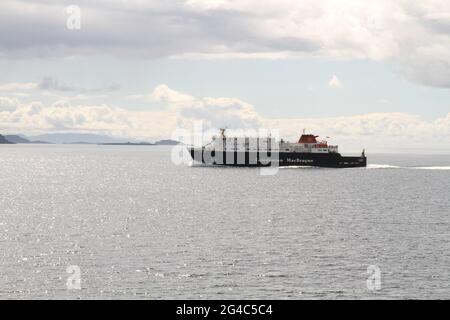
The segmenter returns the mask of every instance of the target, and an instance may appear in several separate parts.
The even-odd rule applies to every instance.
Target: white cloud
[[[376,113],[347,117],[275,119],[262,117],[255,111],[253,106],[239,99],[223,97],[198,97],[172,89],[165,85],[158,85],[150,95],[153,100],[165,104],[166,111],[132,111],[105,105],[74,105],[73,102],[58,101],[48,106],[38,102],[22,103],[16,98],[0,97],[0,132],[32,134],[50,132],[85,132],[105,134],[143,139],[164,138],[171,137],[174,130],[179,126],[189,128],[197,121],[203,121],[205,129],[225,127],[240,129],[247,128],[265,128],[279,130],[281,136],[292,141],[297,139],[303,127],[316,134],[333,137],[332,141],[352,150],[364,147],[378,150],[388,148],[399,150],[406,148],[435,148],[446,152],[450,147],[450,113],[433,121],[427,121],[418,116],[404,113]]]
[[[119,108],[103,105],[74,105],[66,101],[58,101],[48,106],[35,102],[27,104],[21,103],[16,99],[0,97],[0,132],[35,134],[53,132],[87,132],[105,134],[116,136],[143,138],[154,137],[169,137],[176,125],[176,117],[173,113],[151,111],[143,112],[134,112]]]
[[[31,90],[39,88],[37,83],[30,82],[26,83],[11,82],[11,83],[0,84],[0,91],[6,92],[22,90]]]
[[[10,58],[25,57],[71,56],[101,54],[150,58],[162,57],[233,58],[300,58],[307,57],[333,59],[365,59],[390,62],[401,72],[413,80],[430,86],[449,87],[450,59],[450,2],[446,0],[410,1],[382,0],[370,2],[347,0],[266,0],[262,2],[258,0],[223,0],[153,1],[145,2],[140,0],[95,2],[84,0],[76,1],[82,9],[82,28],[75,33],[66,29],[65,17],[62,9],[71,1],[30,1],[9,0],[2,2],[0,13],[0,57]]]
[[[1,97],[0,98],[0,112],[12,112],[14,111],[19,107],[20,103],[18,99],[17,98]]]
[[[404,113],[372,113],[370,114],[342,117],[299,119],[266,119],[265,126],[279,128],[285,137],[295,141],[303,127],[310,132],[318,134],[322,137],[328,136],[333,138],[331,142],[336,143],[349,149],[354,150],[364,147],[370,150],[390,150],[396,152],[402,152],[408,149],[422,150],[433,149],[437,152],[448,153],[450,146],[450,112],[447,116],[431,121],[426,121],[418,116]]]
[[[329,81],[328,84],[329,87],[334,89],[338,89],[342,88],[342,85],[339,79],[336,75],[333,75]]]
[[[196,99],[193,96],[179,92],[170,88],[166,84],[161,84],[156,87],[151,94],[150,98],[156,101],[166,102],[170,105],[186,105],[186,104],[190,105],[194,103]]]
[[[177,114],[184,123],[196,121],[200,120],[204,122],[204,126],[215,128],[227,126],[231,128],[254,128],[260,126],[260,119],[258,115],[254,110],[253,106],[238,99],[232,98],[226,98],[196,97],[170,89],[167,85],[159,85],[153,91],[151,95],[154,100],[167,103],[168,108]]]

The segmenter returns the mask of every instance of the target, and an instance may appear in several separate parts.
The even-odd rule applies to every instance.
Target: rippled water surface
[[[260,176],[259,169],[182,166],[172,165],[169,147],[129,146],[14,145],[0,147],[0,298],[27,298],[98,299],[122,298],[231,299],[377,298],[450,298],[450,156],[369,155],[369,168],[347,169],[281,168],[275,176]],[[81,274],[81,290],[69,290],[66,285],[69,275],[65,270],[72,265],[79,266]],[[380,268],[381,290],[369,290],[367,267],[372,265]]]

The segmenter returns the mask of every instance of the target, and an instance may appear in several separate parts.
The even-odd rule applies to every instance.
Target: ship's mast
[[[221,138],[225,138],[225,134],[226,128],[219,128],[219,135]]]

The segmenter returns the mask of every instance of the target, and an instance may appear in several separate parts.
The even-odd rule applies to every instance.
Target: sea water
[[[138,146],[51,145],[12,145],[0,147],[0,298],[55,299],[309,299],[450,298],[450,155],[398,155],[368,154],[368,168],[336,169],[303,167],[281,168],[276,175],[261,175],[258,168],[207,167],[172,164],[170,147]]]

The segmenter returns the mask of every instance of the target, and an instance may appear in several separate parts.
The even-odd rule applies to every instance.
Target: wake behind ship
[[[201,163],[212,165],[239,166],[249,167],[256,166],[268,166],[272,165],[285,166],[307,166],[340,168],[367,167],[367,160],[364,149],[360,156],[342,156],[338,151],[338,146],[328,145],[327,141],[317,141],[318,136],[303,133],[297,143],[285,142],[282,138],[280,142],[273,141],[271,137],[263,138],[240,138],[234,137],[230,138],[225,136],[225,129],[220,129],[220,133],[219,137],[213,137],[212,141],[206,145],[201,147],[188,146],[188,150],[193,160]]]

